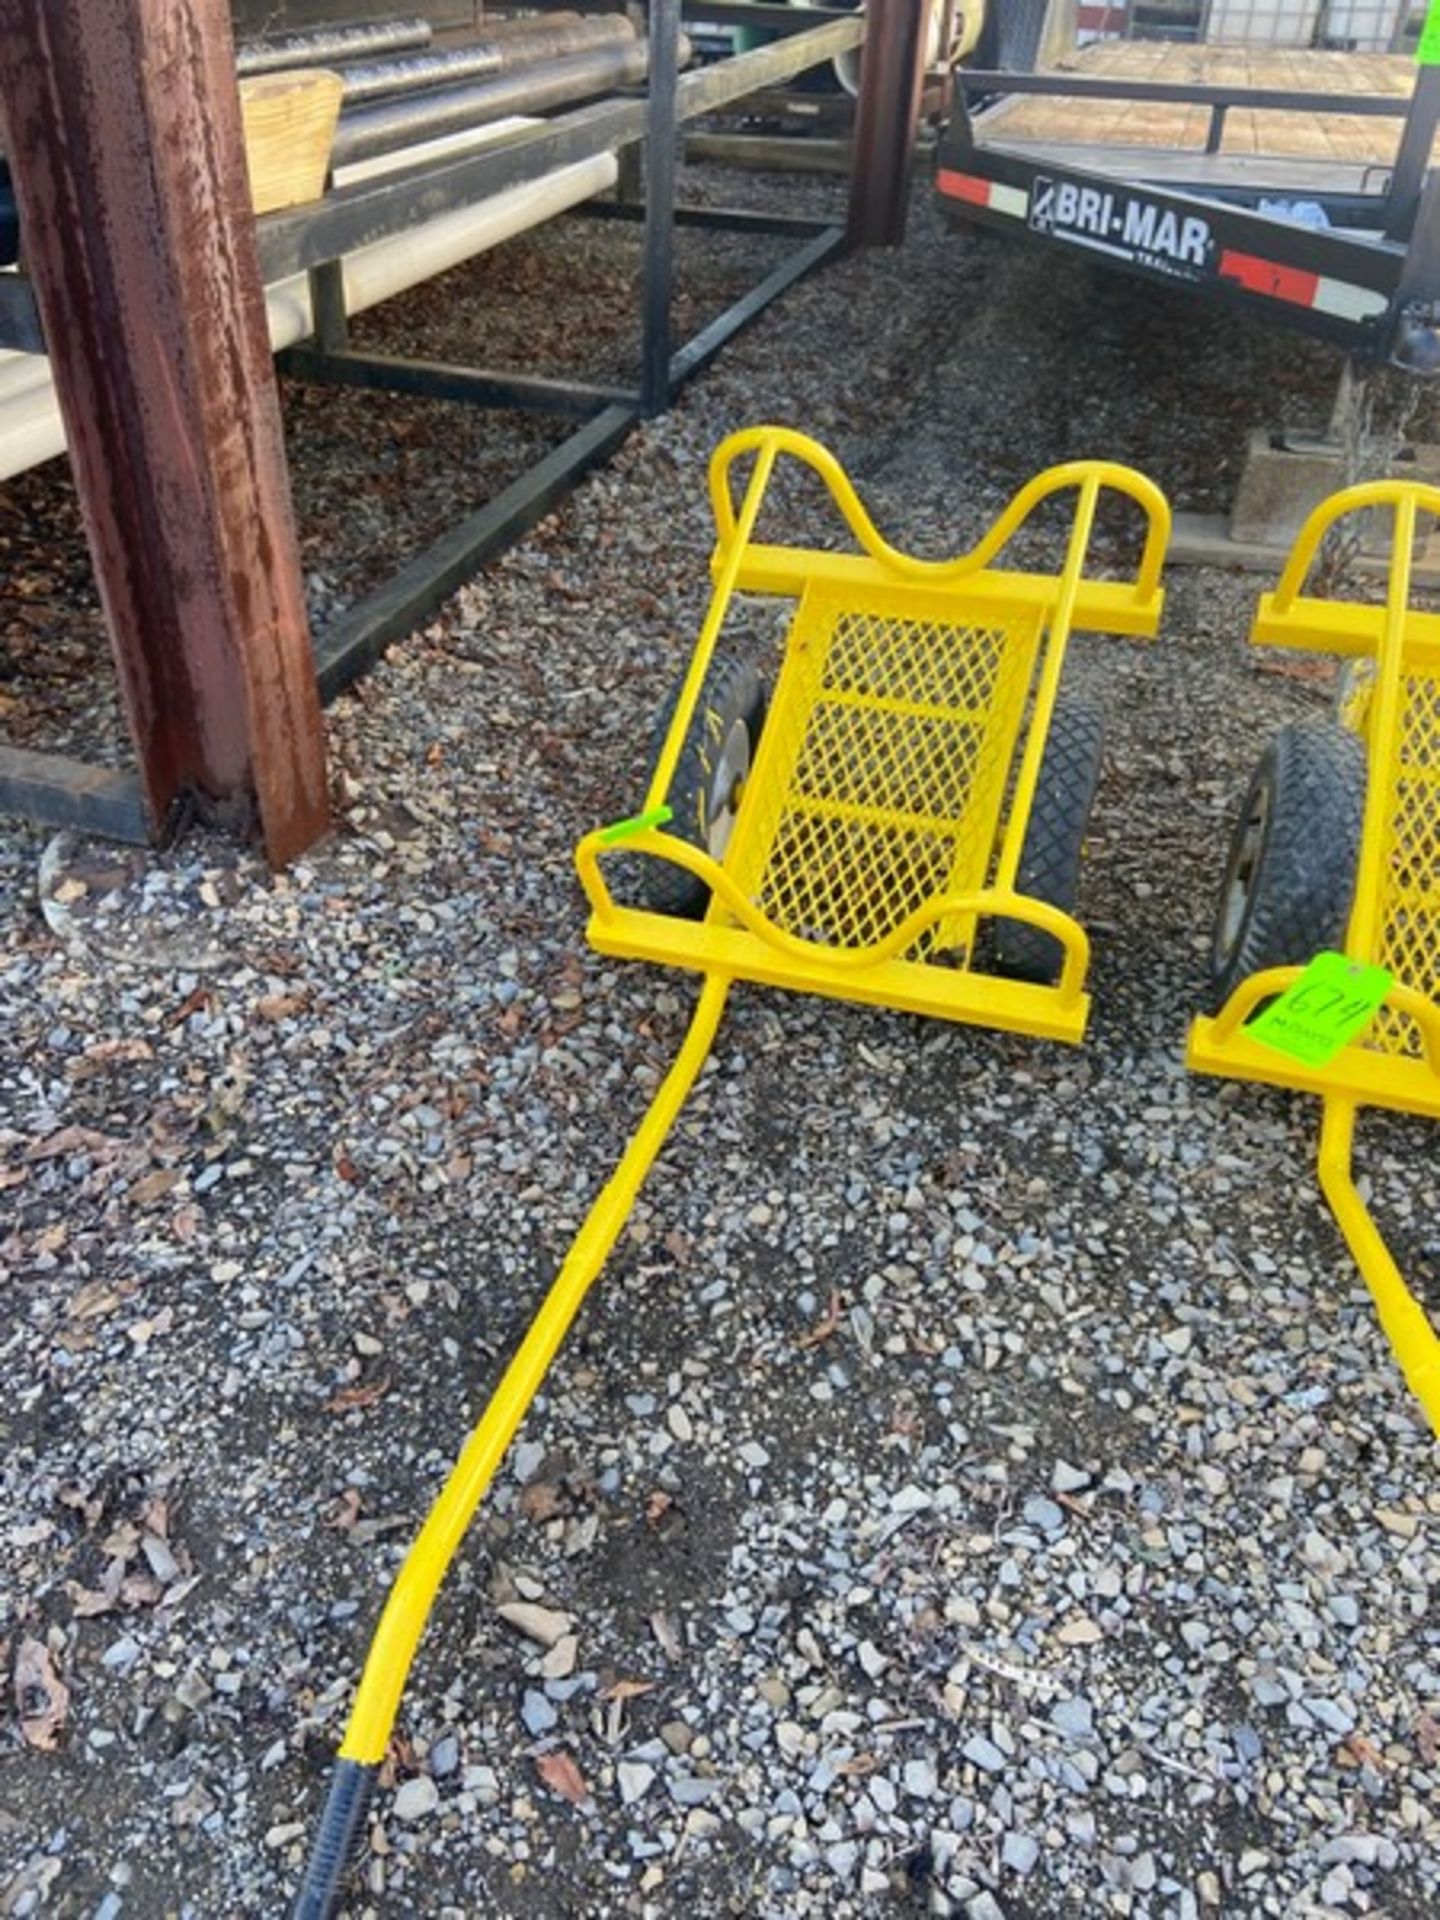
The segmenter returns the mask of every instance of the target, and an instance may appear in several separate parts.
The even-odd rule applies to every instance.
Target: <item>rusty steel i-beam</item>
[[[227,0],[0,0],[0,105],[20,209],[25,260],[36,287],[96,572],[149,808],[157,833],[185,806],[241,829],[258,822],[269,858],[278,865],[301,853],[328,825],[323,735],[254,237]]]

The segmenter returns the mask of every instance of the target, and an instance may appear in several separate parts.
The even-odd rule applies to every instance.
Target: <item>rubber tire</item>
[[[1105,721],[1101,710],[1079,701],[1061,701],[1053,713],[1018,871],[1017,890],[1070,914],[1077,899],[1083,848],[1104,757]],[[1057,982],[1063,969],[1064,949],[1056,937],[1019,921],[1001,918],[994,925],[994,970],[1005,977],[1046,985]]]
[[[752,666],[731,656],[715,654],[712,661],[670,784],[668,799],[674,817],[663,830],[708,852],[715,744],[725,742],[738,721],[748,732],[752,765],[766,714],[766,692],[758,674]],[[648,857],[641,862],[639,879],[643,903],[652,911],[680,918],[701,919],[709,904],[710,890],[690,873],[665,861]],[[684,685],[684,674],[676,682],[655,721],[649,759],[651,770],[656,766]]]
[[[1238,985],[1255,972],[1274,967],[1306,964],[1319,952],[1343,947],[1353,901],[1368,782],[1368,760],[1364,741],[1334,722],[1289,724],[1278,732],[1256,767],[1235,825],[1216,907],[1209,974],[1209,1002],[1217,1012]],[[1262,800],[1268,807],[1245,906],[1233,935],[1226,941],[1227,903],[1252,820]]]

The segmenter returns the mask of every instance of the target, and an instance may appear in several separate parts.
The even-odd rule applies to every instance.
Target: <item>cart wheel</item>
[[[722,861],[734,827],[737,811],[765,718],[766,696],[762,682],[751,665],[718,653],[712,661],[667,794],[673,817],[666,830]],[[673,916],[699,919],[707,911],[710,890],[688,872],[661,860],[646,859],[640,877],[644,901],[651,910]],[[652,742],[651,765],[656,765],[684,684],[680,676],[658,716]]]
[[[1217,1011],[1241,982],[1255,972],[1271,967],[1306,964],[1317,952],[1342,947],[1352,905],[1369,767],[1364,741],[1337,724],[1323,723],[1289,724],[1277,734],[1255,770],[1234,831],[1217,906],[1210,966],[1210,1002]]]
[[[1073,910],[1077,895],[1083,846],[1103,760],[1105,725],[1102,712],[1082,702],[1063,702],[1056,707],[1045,748],[1018,872],[1017,890],[1068,913]],[[1016,920],[997,919],[994,926],[995,970],[1006,977],[1049,985],[1060,979],[1065,952],[1057,938]]]

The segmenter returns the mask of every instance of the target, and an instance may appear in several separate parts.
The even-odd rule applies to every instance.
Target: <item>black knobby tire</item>
[[[1364,741],[1337,724],[1293,723],[1279,731],[1256,768],[1233,832],[1216,910],[1209,971],[1210,1003],[1218,1011],[1238,985],[1255,972],[1274,967],[1306,964],[1319,952],[1343,947],[1353,900],[1366,797],[1368,763]]]
[[[1046,744],[1018,872],[1016,890],[1070,914],[1077,898],[1083,848],[1103,761],[1105,732],[1104,714],[1079,701],[1057,704]],[[1065,952],[1057,938],[1023,922],[1001,918],[994,923],[995,971],[1010,978],[1048,985],[1060,979]]]
[[[663,830],[721,859],[743,785],[757,746],[766,711],[766,694],[758,673],[747,663],[718,653],[712,659],[667,795],[673,817]],[[691,874],[665,861],[648,857],[641,864],[640,883],[645,904],[653,911],[677,917],[702,918],[709,903],[709,889]],[[655,767],[683,688],[682,674],[660,711],[653,734],[650,765]]]

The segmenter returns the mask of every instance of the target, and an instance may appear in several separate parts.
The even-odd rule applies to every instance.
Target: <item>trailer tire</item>
[[[1235,824],[1217,902],[1211,946],[1208,999],[1217,1012],[1246,978],[1267,968],[1307,964],[1318,952],[1343,946],[1353,900],[1368,781],[1368,761],[1364,741],[1340,725],[1324,722],[1289,724],[1277,733],[1255,769]]]
[[[1105,733],[1104,713],[1087,703],[1062,701],[1056,707],[1047,739],[1017,875],[1017,890],[1068,913],[1073,911],[1077,895],[1083,848],[1103,761]],[[1005,977],[1047,985],[1056,983],[1063,969],[1064,949],[1056,937],[1018,920],[999,918],[994,925],[995,970]]]
[[[766,691],[755,668],[733,657],[716,654],[712,660],[671,780],[668,797],[673,817],[663,830],[721,860],[729,840],[745,781],[754,758],[766,712]],[[643,902],[652,912],[697,920],[705,915],[711,890],[688,872],[659,858],[643,859],[639,879]],[[684,685],[683,673],[677,680],[658,715],[652,735],[649,764],[656,766]]]

